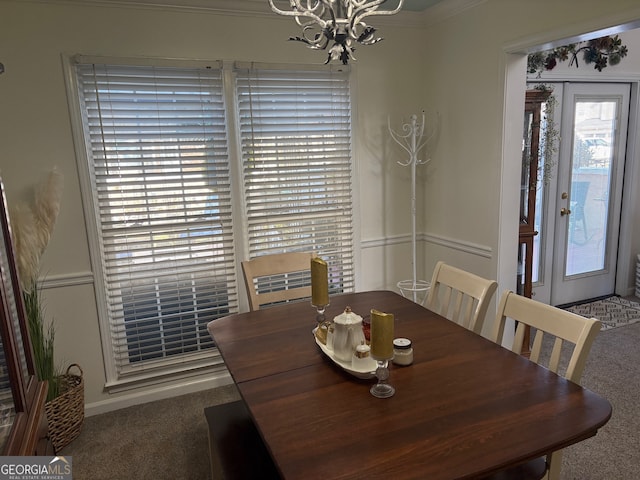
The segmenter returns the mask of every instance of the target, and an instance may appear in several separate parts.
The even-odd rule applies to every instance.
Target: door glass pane
[[[540,281],[542,274],[542,266],[541,249],[546,232],[543,229],[543,200],[546,193],[544,181],[539,181],[537,184],[536,203],[535,210],[534,229],[539,234],[533,237],[533,253],[532,276],[532,283],[535,284]]]
[[[533,112],[525,112],[524,119],[523,144],[523,159],[521,173],[521,184],[520,207],[520,223],[524,224],[528,223],[529,212],[528,209],[530,182],[531,182],[529,164],[531,157],[531,142],[533,118]]]
[[[617,102],[613,101],[579,101],[575,105],[571,179],[569,194],[571,212],[567,224],[567,253],[565,269],[565,276],[584,274],[605,269],[605,253],[607,246],[607,217],[609,209],[609,195],[613,156]]]
[[[552,106],[550,107],[549,102],[544,102],[541,106],[540,129],[539,158],[538,177],[536,185],[536,194],[534,222],[534,230],[539,233],[533,237],[533,249],[532,282],[534,284],[542,282],[544,274],[543,250],[546,240],[546,231],[544,230],[545,218],[545,208],[549,173],[555,161],[553,157],[556,147],[552,146],[552,142],[557,141],[551,138],[557,136],[555,129],[555,122],[553,118],[554,110]]]

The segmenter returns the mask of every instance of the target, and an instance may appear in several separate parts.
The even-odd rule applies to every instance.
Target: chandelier
[[[397,13],[401,10],[404,0],[395,0],[399,3],[394,10],[378,10],[388,0],[268,0],[272,10],[280,15],[293,17],[298,25],[302,27],[302,36],[290,37],[289,40],[304,42],[312,49],[321,50],[326,50],[330,43],[326,64],[333,60],[340,60],[343,64],[347,64],[350,58],[356,59],[353,55],[356,43],[363,45],[370,45],[378,42],[383,39],[375,36],[376,29],[362,21],[367,17],[375,15],[392,15]],[[281,4],[289,3],[289,9],[283,9],[276,6],[276,2]]]

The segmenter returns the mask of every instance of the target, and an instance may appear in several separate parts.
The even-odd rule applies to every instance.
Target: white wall
[[[105,377],[88,245],[62,67],[61,55],[78,53],[119,56],[141,56],[322,64],[325,59],[324,53],[311,51],[301,44],[287,41],[289,35],[299,34],[299,30],[292,21],[272,14],[258,18],[164,9],[82,6],[53,2],[48,3],[0,1],[0,15],[4,25],[0,32],[0,59],[6,70],[0,78],[0,145],[0,169],[10,203],[27,196],[31,187],[56,165],[65,176],[65,185],[61,208],[55,230],[42,262],[49,288],[44,291],[48,313],[57,324],[56,353],[62,364],[79,363],[85,371],[86,403],[107,410],[114,399],[131,393],[109,394],[104,391]],[[406,174],[385,155],[388,139],[385,133],[387,114],[400,114],[420,108],[422,68],[415,55],[397,54],[404,45],[421,45],[424,34],[417,29],[388,26],[379,30],[388,39],[376,46],[359,48],[354,69],[356,77],[354,123],[358,189],[361,198],[358,221],[364,240],[372,240],[363,256],[368,259],[358,278],[359,289],[388,288],[410,273],[406,250],[410,225],[405,195]],[[378,240],[404,234],[404,243],[387,250]],[[390,268],[386,269],[381,260],[385,254]]]
[[[425,197],[425,231],[491,248],[491,258],[485,261],[474,255],[477,273],[498,278],[500,285],[499,290],[515,287],[514,273],[516,269],[518,198],[523,101],[524,65],[524,53],[559,39],[578,38],[582,34],[639,20],[640,7],[635,0],[603,2],[594,0],[557,2],[553,1],[531,2],[523,0],[490,0],[472,9],[461,13],[428,29],[427,47],[423,51],[423,62],[427,65],[425,96],[442,114],[443,124],[442,134],[430,172],[424,183]],[[445,252],[426,244],[425,263],[428,269],[440,258],[456,263],[474,266],[473,260],[453,249]]]
[[[517,238],[517,196],[511,210],[501,194],[504,110],[521,119],[524,82],[512,81],[519,106],[504,105],[506,46],[524,38],[527,43],[551,30],[563,31],[566,17],[583,29],[617,12],[616,22],[640,17],[635,0],[536,2],[521,0],[490,0],[423,31],[384,25],[378,30],[386,39],[378,45],[358,48],[354,69],[356,77],[354,123],[359,209],[358,225],[362,247],[357,280],[358,289],[393,288],[397,281],[410,276],[409,171],[394,164],[402,152],[393,146],[385,128],[388,114],[396,126],[400,118],[427,109],[439,110],[442,118],[441,133],[430,164],[420,172],[418,232],[422,232],[419,276],[429,276],[435,261],[441,258],[489,277],[515,278],[515,255],[510,254],[499,265],[499,249],[516,252],[500,238]],[[324,56],[284,39],[298,33],[289,20],[272,15],[263,17],[221,16],[202,11],[94,6],[81,6],[72,2],[37,2],[0,0],[0,60],[7,70],[0,78],[0,170],[10,203],[16,201],[55,164],[65,176],[65,190],[57,226],[43,260],[43,272],[57,284],[45,291],[49,312],[59,326],[56,344],[59,359],[66,364],[76,362],[84,368],[86,384],[86,401],[95,411],[138,401],[125,394],[107,394],[103,389],[105,380],[87,239],[61,61],[61,54],[89,54],[311,63],[322,63]],[[519,159],[517,148],[521,125],[519,120],[507,154]]]

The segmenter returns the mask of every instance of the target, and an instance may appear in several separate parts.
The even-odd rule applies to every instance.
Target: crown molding
[[[625,31],[640,28],[640,7],[635,7],[629,10],[600,16],[583,22],[566,24],[559,28],[542,32],[515,40],[503,47],[505,53],[528,54],[537,51],[550,49],[571,43],[576,43],[608,35],[613,35]]]
[[[274,15],[265,0],[146,0],[7,0],[23,3],[34,3],[66,5],[82,7],[108,7],[146,9],[153,9],[171,11],[198,12],[232,15],[259,16]]]
[[[207,12],[217,14],[249,16],[274,16],[266,0],[7,0],[23,3],[34,3],[67,5],[130,8],[147,8],[174,11],[199,12]],[[432,25],[486,2],[488,0],[443,0],[421,12],[404,10],[395,15],[375,17],[375,23],[382,25],[399,26],[420,28]]]

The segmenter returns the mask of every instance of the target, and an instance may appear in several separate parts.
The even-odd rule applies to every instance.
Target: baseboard
[[[193,377],[183,382],[169,385],[164,385],[149,389],[119,396],[118,397],[91,403],[85,404],[85,417],[106,413],[135,405],[147,403],[153,401],[174,397],[231,384],[233,381],[229,373],[225,371],[204,376],[198,377]]]

